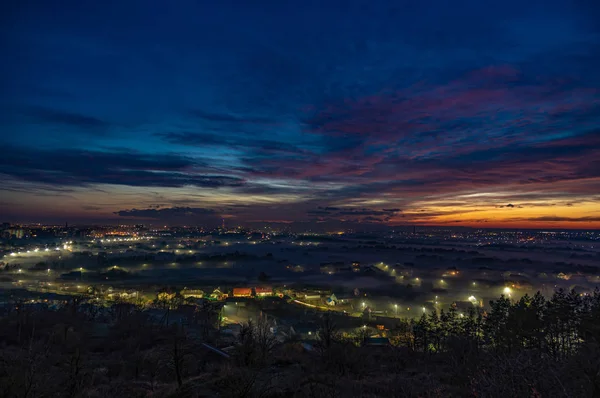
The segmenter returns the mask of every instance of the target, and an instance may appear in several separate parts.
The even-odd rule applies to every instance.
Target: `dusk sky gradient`
[[[270,222],[300,222],[308,226],[437,225],[521,228],[600,228],[600,4],[597,0],[497,1],[213,1],[19,1],[3,2],[0,9],[2,63],[0,109],[0,221],[22,222],[216,224],[224,217],[230,225]]]

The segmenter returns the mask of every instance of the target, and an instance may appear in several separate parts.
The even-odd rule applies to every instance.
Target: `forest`
[[[459,313],[455,307],[423,315],[419,320],[403,320],[398,328],[382,332],[365,328],[351,334],[341,332],[327,312],[322,314],[317,339],[308,344],[291,331],[274,335],[271,323],[261,317],[240,327],[237,335],[225,337],[219,332],[219,313],[209,304],[193,308],[194,322],[185,325],[155,320],[148,309],[126,303],[114,304],[106,313],[76,299],[55,310],[20,302],[10,303],[0,320],[0,397],[271,397],[600,397],[600,290],[587,295],[560,290],[547,299],[539,293],[514,300],[503,296],[489,303],[486,311],[474,306],[468,313]],[[367,345],[368,337],[377,333],[385,335],[391,344],[377,346]]]

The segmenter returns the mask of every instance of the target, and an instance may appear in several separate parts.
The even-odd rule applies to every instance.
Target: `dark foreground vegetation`
[[[0,321],[0,397],[7,397],[315,397],[600,397],[600,292],[588,296],[560,291],[547,300],[539,294],[512,302],[504,297],[492,302],[487,314],[475,308],[467,314],[460,314],[454,309],[425,315],[418,321],[405,321],[398,329],[384,332],[392,345],[372,346],[365,337],[375,332],[364,329],[352,335],[342,334],[328,315],[324,314],[317,340],[307,345],[291,332],[276,340],[269,323],[260,318],[254,323],[243,325],[236,336],[227,338],[218,332],[218,316],[210,306],[196,308],[193,322],[186,326],[154,320],[149,311],[119,303],[101,317],[92,306],[85,307],[75,301],[55,311],[16,303]],[[210,347],[233,347],[225,352]]]

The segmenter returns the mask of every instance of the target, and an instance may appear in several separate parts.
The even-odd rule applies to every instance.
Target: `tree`
[[[267,321],[265,317],[259,317],[256,323],[250,321],[246,324],[242,324],[238,338],[236,350],[238,359],[241,364],[248,366],[261,366],[266,364],[270,353],[277,344],[277,340],[271,330],[271,323]]]
[[[266,364],[269,355],[273,349],[277,345],[277,341],[271,329],[272,325],[265,317],[260,316],[255,324],[255,330],[253,335],[258,352],[259,364]]]
[[[491,309],[486,319],[484,326],[484,334],[486,342],[497,351],[510,351],[512,339],[508,330],[508,317],[511,304],[509,299],[502,295],[499,299],[490,301]]]
[[[332,319],[329,313],[325,313],[321,319],[321,323],[318,332],[317,330],[318,345],[321,350],[326,350],[330,348],[333,344],[339,341],[339,332],[337,326]]]
[[[175,375],[175,378],[179,387],[183,386],[183,378],[186,372],[187,360],[193,356],[192,351],[192,345],[187,332],[184,328],[185,327],[175,324],[172,327],[170,332],[171,336],[171,346],[169,352],[169,364]]]

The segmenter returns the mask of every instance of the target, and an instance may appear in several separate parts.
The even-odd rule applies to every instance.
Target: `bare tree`
[[[265,364],[267,361],[269,355],[277,344],[277,341],[271,329],[273,325],[264,317],[259,317],[255,325],[254,336],[254,341],[258,351],[258,357],[260,364]]]
[[[193,355],[192,350],[192,345],[188,334],[184,327],[179,325],[175,324],[172,329],[171,343],[169,361],[169,365],[174,371],[176,380],[179,387],[183,386],[183,377],[186,372],[187,360]]]
[[[336,324],[331,318],[330,313],[325,313],[322,318],[320,327],[317,335],[319,343],[319,347],[323,350],[329,349],[334,343],[338,342],[340,337],[338,329]]]

